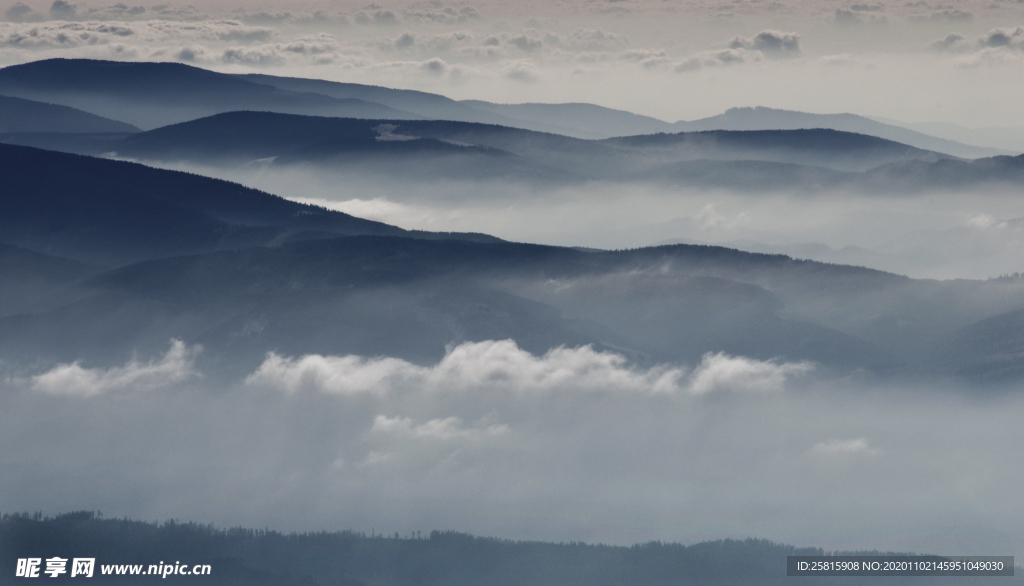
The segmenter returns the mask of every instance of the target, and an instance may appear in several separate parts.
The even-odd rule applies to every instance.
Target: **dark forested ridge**
[[[65,105],[146,128],[151,128],[231,110],[248,109],[335,116],[378,118],[420,118],[414,114],[356,98],[339,99],[319,94],[281,90],[267,85],[252,83],[240,78],[178,63],[142,63],[73,59],[49,59],[0,69],[0,94]]]
[[[229,377],[243,376],[268,353],[395,356],[426,365],[441,359],[451,343],[513,339],[531,353],[542,354],[555,347],[592,344],[649,363],[694,363],[710,351],[768,360],[808,361],[841,372],[956,374],[988,380],[1020,378],[1019,337],[980,324],[986,335],[982,353],[960,351],[975,336],[963,328],[1024,306],[1024,284],[1019,280],[933,282],[864,269],[705,246],[680,245],[619,251],[592,251],[504,242],[486,235],[417,232],[294,202],[233,183],[136,164],[1,144],[0,244],[8,245],[0,290],[0,355],[13,364],[74,362],[111,366],[139,353],[153,357],[173,338],[204,346],[203,360]],[[539,133],[462,123],[460,132],[501,140],[530,141]],[[336,120],[338,127],[350,126],[356,138],[376,143],[368,121]],[[459,129],[458,123],[413,122],[422,129]],[[608,147],[555,135],[538,135],[548,140]],[[261,144],[246,134],[237,143]]]
[[[0,95],[0,134],[30,132],[63,133],[126,133],[137,132],[139,129],[129,124],[98,116],[73,108]]]
[[[714,131],[636,136],[594,141],[489,124],[445,121],[330,119],[265,112],[232,112],[162,128],[126,138],[114,149],[126,155],[159,159],[203,160],[212,156],[229,160],[284,157],[290,162],[311,162],[329,155],[348,153],[364,147],[394,147],[427,139],[500,150],[533,160],[539,167],[542,161],[566,172],[594,178],[614,178],[677,160],[758,160],[820,166],[828,168],[865,170],[883,164],[908,160],[937,161],[945,156],[874,137],[830,130],[736,131]]]
[[[818,128],[866,134],[949,155],[974,158],[1008,153],[946,140],[852,114],[813,114],[764,108],[733,108],[720,115],[699,120],[671,122],[588,103],[541,104],[500,104],[474,100],[457,101],[432,93],[358,84],[257,74],[222,74],[178,63],[134,63],[73,59],[51,59],[9,67],[0,72],[0,93],[65,104],[148,128],[231,110],[250,109],[303,114],[365,118],[428,119],[486,123],[589,139],[646,134],[717,130],[788,130]]]
[[[431,237],[439,235],[406,231],[396,227],[292,201],[232,183],[187,173],[154,169],[143,165],[0,144],[0,185],[0,242],[95,264],[115,265],[152,258],[266,244],[283,241],[346,234],[368,234]],[[496,240],[489,237],[465,235],[470,238]]]
[[[763,107],[731,108],[719,115],[697,120],[676,122],[673,126],[674,131],[729,130],[771,130],[816,128],[821,129],[830,129],[879,137],[920,148],[968,158],[987,157],[1006,153],[997,149],[974,146],[940,138],[898,126],[877,121],[866,117],[848,113],[838,114],[816,114]]]
[[[758,539],[710,541],[687,546],[676,543],[652,542],[630,546],[503,540],[447,531],[398,535],[369,535],[351,531],[293,534],[238,528],[223,530],[204,525],[177,522],[155,523],[101,518],[92,513],[80,512],[45,518],[39,515],[4,515],[0,521],[0,583],[17,583],[13,570],[18,557],[96,557],[96,567],[92,583],[143,583],[156,578],[101,575],[103,565],[119,564],[155,564],[163,563],[210,564],[210,576],[168,576],[169,583],[382,586],[446,586],[479,585],[500,586],[741,585],[783,584],[795,581],[814,586],[855,584],[863,578],[786,578],[786,555],[824,555],[823,549],[799,548]],[[888,585],[919,583],[921,578],[872,578],[873,583]],[[985,579],[994,584],[1020,584],[1021,577]],[[956,584],[971,583],[970,579],[945,578],[928,583]]]
[[[323,117],[261,111],[232,111],[132,134],[18,132],[0,136],[0,142],[89,155],[115,155],[145,161],[186,163],[253,174],[265,170],[281,170],[295,165],[339,177],[370,177],[421,181],[506,179],[535,184],[577,184],[593,180],[731,189],[746,191],[849,189],[858,191],[911,193],[926,190],[962,189],[982,185],[1018,185],[1024,178],[1021,157],[1002,156],[968,161],[863,134],[824,129],[740,131],[706,131],[633,136],[602,140],[587,140],[499,125],[454,121]]]

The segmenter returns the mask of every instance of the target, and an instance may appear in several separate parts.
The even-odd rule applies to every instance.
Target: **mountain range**
[[[1021,340],[998,327],[998,315],[1024,307],[1024,279],[947,282],[916,280],[883,272],[707,246],[679,245],[621,251],[598,251],[505,242],[481,235],[413,232],[294,202],[227,182],[124,162],[1,145],[3,194],[0,198],[0,264],[6,284],[0,293],[0,353],[15,364],[84,360],[92,364],[117,364],[137,352],[158,353],[171,338],[202,344],[209,370],[237,377],[257,366],[267,352],[389,355],[427,364],[440,359],[449,343],[511,338],[531,352],[542,353],[553,347],[585,345],[623,353],[640,363],[690,362],[711,351],[769,359],[814,362],[827,371],[968,376],[977,380],[1015,380],[1024,365],[1015,352]]]
[[[258,174],[268,169],[283,169],[298,166],[329,175],[345,174],[417,181],[502,179],[532,183],[567,184],[595,181],[634,182],[754,191],[843,189],[895,193],[969,188],[977,185],[1014,186],[1024,179],[1024,158],[1003,156],[968,161],[866,135],[825,129],[741,131],[704,131],[589,140],[488,124],[431,120],[383,120],[317,117],[265,112],[229,112],[139,133],[105,134],[25,132],[0,136],[1,142],[83,154],[111,156],[161,164],[185,163]]]
[[[82,154],[111,156],[160,164],[199,165],[233,178],[299,166],[327,176],[326,183],[342,182],[345,174],[388,180],[507,180],[534,184],[561,185],[605,181],[747,191],[794,191],[847,190],[889,194],[981,187],[1011,189],[1024,178],[1024,159],[1001,154],[970,160],[952,154],[976,157],[1002,151],[969,147],[854,115],[816,115],[763,108],[733,109],[713,118],[669,124],[652,118],[587,104],[536,104],[500,105],[477,101],[456,101],[436,94],[363,85],[252,74],[223,74],[175,63],[137,63],[52,59],[0,69],[0,123],[0,142]]]
[[[235,170],[244,175],[291,168],[314,169],[340,181],[355,174],[411,180],[511,180],[559,186],[597,181],[754,190],[816,191],[831,188],[891,193],[998,186],[1014,188],[1024,181],[1024,155],[967,160],[869,134],[824,128],[654,132],[656,120],[586,105],[500,107],[405,90],[257,75],[225,75],[182,65],[53,60],[0,69],[0,99],[7,125],[0,139],[0,267],[0,351],[15,362],[88,360],[111,365],[142,349],[157,352],[172,338],[204,345],[211,367],[236,376],[255,366],[267,352],[389,355],[425,364],[439,359],[453,342],[511,338],[531,352],[587,344],[625,354],[639,363],[693,362],[712,351],[770,360],[812,361],[827,371],[967,377],[976,380],[1015,380],[1024,370],[1016,352],[1024,342],[1001,322],[1018,320],[1024,288],[1020,279],[934,282],[865,269],[706,246],[677,245],[621,251],[588,250],[505,242],[485,234],[412,231],[289,200],[226,181],[112,159]],[[600,118],[616,129],[643,128],[644,134],[595,139],[517,127],[510,120],[581,128]],[[798,125],[801,117],[764,110],[731,111],[708,126]],[[861,124],[856,118],[834,117],[829,124]]]
[[[0,69],[0,94],[68,106],[135,125],[146,130],[228,111],[251,110],[310,115],[398,120],[429,119],[485,123],[589,139],[643,134],[674,133],[707,130],[791,130],[821,128],[865,134],[957,157],[974,158],[1020,153],[1010,150],[965,144],[853,114],[820,115],[765,108],[733,108],[721,115],[698,120],[670,122],[591,104],[497,104],[474,100],[456,101],[440,95],[357,84],[253,74],[223,74],[175,63],[135,63],[83,60],[51,59]]]

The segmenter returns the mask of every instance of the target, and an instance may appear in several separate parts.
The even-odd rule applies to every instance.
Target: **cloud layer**
[[[274,388],[289,393],[312,392],[345,395],[393,393],[412,388],[426,392],[464,392],[483,389],[514,393],[549,393],[557,391],[605,393],[658,394],[688,392],[699,395],[724,391],[747,392],[779,392],[790,378],[811,372],[812,366],[807,363],[775,363],[719,354],[707,354],[689,377],[684,368],[667,366],[638,369],[629,365],[625,357],[617,353],[596,351],[590,346],[553,349],[538,357],[520,349],[513,340],[462,343],[450,349],[436,366],[423,367],[395,358],[338,357],[314,355],[292,358],[271,354],[245,382],[250,385]]]
[[[125,393],[151,391],[195,377],[198,373],[193,369],[195,359],[201,350],[200,346],[189,346],[179,340],[173,340],[170,349],[161,359],[144,362],[134,359],[122,366],[105,369],[101,368],[83,368],[79,362],[59,365],[48,371],[32,377],[32,388],[38,392],[54,395],[90,397],[112,393]]]
[[[631,543],[655,539],[684,541],[753,536],[827,548],[944,551],[1014,550],[1024,544],[1018,501],[1022,477],[1018,467],[1006,466],[1023,437],[1016,423],[1024,409],[1019,397],[972,398],[940,390],[864,386],[807,372],[805,367],[712,354],[674,380],[673,392],[652,392],[668,370],[638,369],[611,354],[578,347],[531,357],[511,342],[458,345],[440,364],[421,366],[386,358],[268,360],[249,383],[216,383],[188,374],[191,347],[177,342],[163,358],[102,370],[66,365],[37,377],[21,388],[6,382],[0,390],[0,466],[18,473],[0,476],[0,506],[5,510],[61,511],[98,508],[108,515],[152,519],[190,519],[222,525],[268,526],[285,530],[349,529],[384,532],[449,529],[513,538]],[[794,375],[804,379],[799,386],[779,382]]]

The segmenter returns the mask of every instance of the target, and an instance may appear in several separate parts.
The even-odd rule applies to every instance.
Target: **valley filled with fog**
[[[438,231],[480,231],[513,241],[608,249],[631,248],[672,243],[710,244],[834,263],[864,266],[919,278],[944,279],[987,279],[1020,272],[1024,241],[1019,189],[1001,187],[911,194],[896,192],[866,194],[848,191],[751,193],[720,189],[698,189],[636,183],[589,182],[579,185],[551,187],[504,181],[402,181],[386,177],[308,169],[275,170],[257,167],[233,170],[157,162],[162,166],[220,177],[292,199],[407,228]]]

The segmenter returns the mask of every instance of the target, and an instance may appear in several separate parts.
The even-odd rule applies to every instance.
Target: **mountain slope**
[[[477,180],[506,179],[524,183],[565,184],[597,180],[664,183],[705,188],[726,188],[747,191],[799,190],[811,192],[840,187],[875,193],[899,193],[970,188],[986,185],[1003,188],[1021,181],[1020,158],[1000,157],[963,161],[872,136],[824,129],[773,131],[708,131],[588,140],[495,125],[437,120],[380,120],[316,117],[266,112],[230,112],[129,135],[30,133],[5,135],[0,142],[94,155],[113,153],[121,157],[165,163],[189,163],[246,173],[298,164],[332,176],[347,174],[401,180]]]
[[[637,114],[589,104],[499,104],[473,100],[458,102],[437,94],[356,84],[253,74],[222,74],[177,63],[136,63],[84,60],[51,59],[0,69],[0,94],[65,105],[148,129],[234,110],[251,110],[327,116],[401,120],[434,119],[494,124],[592,139],[663,132],[711,130],[785,130],[823,128],[871,135],[950,155],[973,158],[1011,153],[963,144],[851,114],[822,115],[764,108],[734,108],[723,114],[701,120],[670,123]]]
[[[1007,153],[1015,154],[1024,152],[1024,127],[1018,126],[973,128],[945,122],[933,122],[913,123],[879,117],[871,117],[876,121],[887,124],[908,129],[944,139],[992,149],[999,149]]]
[[[138,128],[129,124],[105,118],[72,108],[0,95],[0,134],[37,132],[52,133],[125,133],[138,132]]]
[[[461,122],[331,119],[260,112],[233,112],[141,133],[108,147],[120,155],[162,161],[177,160],[208,163],[238,164],[267,159],[278,165],[316,163],[335,171],[347,165],[360,172],[451,178],[515,177],[530,180],[579,180],[581,172],[604,161],[613,161],[618,153],[608,147],[567,137],[504,127]]]
[[[285,90],[317,93],[337,98],[357,98],[382,104],[432,119],[493,124],[588,139],[649,132],[665,131],[671,126],[662,121],[625,112],[588,104],[529,104],[507,105],[475,100],[456,101],[441,95],[412,90],[401,90],[376,86],[311,79],[282,77],[259,74],[239,74],[240,78]]]
[[[564,128],[573,129],[573,133],[561,132],[575,137],[597,139],[610,137],[665,132],[671,131],[672,126],[666,122],[650,117],[587,103],[545,104],[541,103],[499,104],[476,100],[467,100],[460,103],[469,105],[476,109],[490,112],[501,116],[550,128]]]
[[[41,355],[57,361],[83,356],[94,361],[113,361],[136,348],[159,349],[170,337],[204,345],[209,359],[238,374],[254,369],[270,350],[290,354],[318,353],[396,356],[422,363],[437,362],[451,343],[510,338],[537,355],[555,347],[592,344],[599,348],[614,348],[648,362],[698,361],[705,352],[722,351],[766,359],[813,360],[831,368],[879,367],[890,361],[871,343],[817,324],[778,317],[779,299],[759,286],[725,278],[690,274],[699,265],[734,271],[743,265],[784,268],[786,260],[703,247],[674,247],[625,253],[587,253],[565,248],[507,243],[483,243],[368,236],[355,236],[152,260],[130,265],[89,279],[81,300],[52,311],[0,320],[0,350],[10,357]],[[668,278],[648,275],[668,259],[675,259],[681,269]],[[554,280],[579,283],[580,289],[572,294],[545,291]],[[99,331],[110,332],[106,347],[92,347],[86,342]],[[569,310],[578,316],[570,320],[562,315]],[[593,288],[596,279],[609,285]]]
[[[141,165],[0,144],[0,185],[0,242],[97,264],[122,264],[144,259],[243,246],[264,245],[287,239],[343,234],[380,234],[437,237],[445,235],[418,233],[287,200],[235,184],[185,173],[153,169]]]
[[[242,109],[285,112],[301,114],[365,118],[415,119],[417,115],[358,99],[337,99],[322,95],[281,90],[235,77],[177,63],[145,63],[102,61],[78,59],[50,59],[0,69],[0,94],[65,105],[148,129],[223,112]]]
[[[512,339],[536,355],[555,347],[589,345],[626,354],[640,363],[696,363],[706,352],[722,352],[765,360],[813,361],[825,369],[902,372],[920,367],[929,348],[959,328],[1024,304],[1024,288],[1017,284],[919,281],[881,272],[705,246],[672,246],[613,252],[508,243],[480,236],[416,233],[285,200],[230,183],[128,163],[0,145],[0,185],[0,234],[17,266],[38,264],[41,288],[61,289],[62,294],[35,305],[34,290],[14,291],[0,323],[0,354],[15,362],[89,360],[99,364],[121,364],[135,352],[160,353],[171,337],[202,346],[210,371],[238,377],[255,368],[270,350],[290,355],[316,353],[396,356],[424,364],[437,362],[452,342]],[[82,281],[92,270],[56,256],[121,267]],[[487,137],[491,127],[467,129]]]
[[[65,288],[81,279],[101,272],[101,268],[68,259],[44,254],[10,245],[0,244],[0,316],[42,309],[56,303],[67,302]]]
[[[951,373],[967,378],[974,378],[992,382],[1019,381],[1024,375],[1024,308],[1020,308],[976,322],[952,333],[936,345],[931,358],[937,371]]]
[[[441,95],[413,90],[405,90],[359,84],[335,82],[323,80],[274,76],[262,74],[237,74],[241,79],[274,87],[283,90],[315,93],[341,99],[355,98],[382,104],[400,110],[413,113],[426,119],[494,124],[545,132],[551,132],[581,138],[593,138],[589,136],[579,136],[578,129],[564,125],[539,123],[501,115],[487,110],[474,107],[467,103],[456,101]]]
[[[966,158],[990,157],[1009,153],[1003,150],[974,146],[932,136],[923,133],[853,114],[815,114],[762,107],[749,108],[732,108],[717,116],[691,121],[678,121],[673,126],[676,131],[731,130],[787,130],[821,128],[870,135],[923,149]]]
[[[345,157],[362,161],[368,157],[388,154],[410,163],[413,157],[431,152],[438,155],[465,154],[487,155],[480,165],[494,165],[494,176],[519,174],[523,177],[557,177],[556,169],[568,178],[615,179],[659,178],[659,166],[686,161],[755,161],[830,168],[841,171],[863,171],[885,164],[917,160],[930,162],[942,159],[943,155],[868,136],[828,130],[733,132],[725,131],[648,135],[592,141],[499,126],[447,121],[381,121],[319,118],[270,113],[237,112],[219,115],[137,134],[101,148],[115,150],[121,155],[158,160],[178,160],[237,164],[276,157],[274,164],[322,162],[329,159],[333,166],[344,162]],[[437,173],[450,178],[460,178],[459,166],[438,168]],[[397,163],[386,170],[393,173],[402,169]]]
[[[985,184],[1007,186],[1016,190],[1024,183],[1024,155],[1014,156],[1001,156],[979,159],[971,161],[941,160],[930,164],[920,161],[905,161],[883,165],[868,172],[868,181],[875,185],[888,187],[899,186],[911,191],[925,189],[948,190],[966,189]]]
[[[666,162],[670,160],[749,160],[810,165],[845,171],[864,171],[885,164],[908,160],[932,162],[947,158],[943,155],[872,136],[828,129],[802,129],[797,130],[723,131],[706,131],[626,137],[607,139],[601,143],[628,149],[650,161]]]

